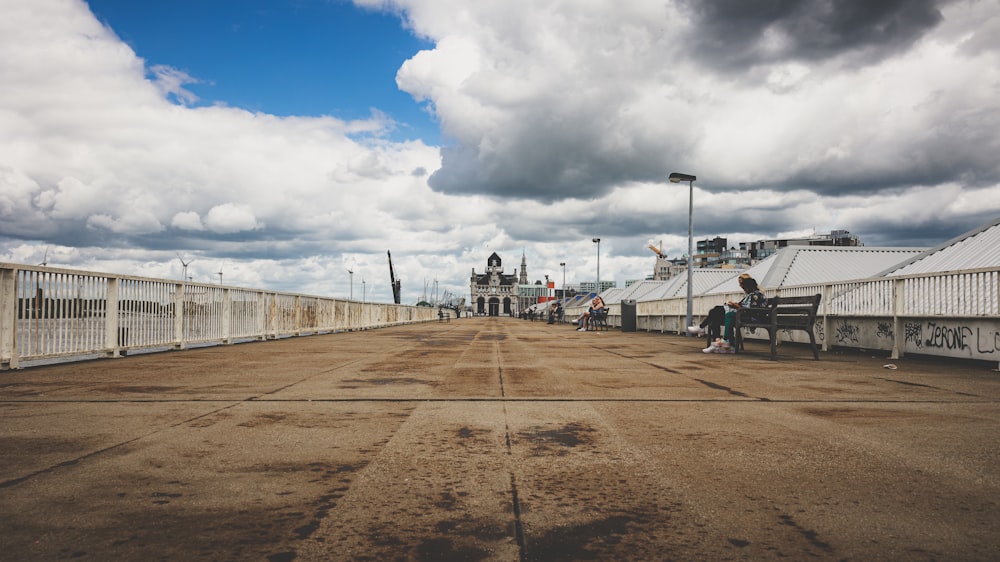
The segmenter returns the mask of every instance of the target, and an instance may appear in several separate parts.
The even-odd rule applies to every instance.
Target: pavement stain
[[[503,341],[507,339],[506,334],[486,333],[480,333],[476,338],[476,340],[481,341]]]
[[[0,397],[15,398],[29,396],[43,396],[44,392],[48,392],[65,388],[71,388],[74,386],[63,380],[50,382],[33,380],[24,382],[12,382],[0,383]],[[4,373],[5,377],[9,376],[9,371]]]
[[[522,560],[531,561],[621,560],[660,560],[689,558],[687,553],[701,541],[685,522],[680,524],[675,520],[677,506],[644,505],[632,510],[601,510],[598,506],[611,504],[594,504],[592,519],[573,524],[540,529],[528,524]]]
[[[468,439],[476,439],[491,434],[492,431],[485,429],[474,429],[467,427],[462,427],[455,432],[458,437],[463,440]]]
[[[360,378],[344,379],[340,385],[337,387],[345,389],[358,388],[354,385],[380,386],[393,385],[422,385],[437,386],[437,383],[413,377],[377,377],[373,378]]]
[[[598,431],[587,425],[576,422],[572,422],[557,428],[548,429],[536,426],[518,434],[522,438],[532,445],[532,454],[536,456],[548,454],[559,456],[569,454],[565,449],[575,448],[579,446],[593,444],[592,435]]]
[[[445,518],[425,529],[403,529],[391,524],[371,525],[364,536],[360,537],[363,543],[358,550],[362,552],[352,556],[352,560],[378,561],[390,559],[398,560],[469,561],[492,560],[494,548],[490,545],[506,544],[512,536],[512,522],[500,522],[480,518],[461,516],[457,518]]]
[[[852,407],[807,407],[798,410],[805,414],[818,417],[831,419],[850,420],[868,424],[874,424],[881,423],[887,420],[933,420],[934,416],[931,416],[924,412],[919,412],[881,407],[882,408]],[[949,416],[937,416],[943,420],[955,420],[957,416],[951,415]]]
[[[100,392],[115,393],[134,393],[149,394],[168,393],[177,391],[179,387],[174,386],[132,385],[110,385],[102,387],[97,387],[93,390]]]
[[[19,455],[33,456],[47,454],[82,454],[93,450],[96,445],[97,441],[93,439],[67,439],[59,437],[51,437],[41,436],[37,437],[19,436],[0,436],[0,450],[10,453],[15,452]]]
[[[791,527],[807,540],[811,545],[827,553],[833,553],[834,549],[830,544],[820,540],[819,535],[815,530],[807,529],[798,524],[791,515],[784,514],[780,514],[779,517],[780,524]]]
[[[350,428],[354,420],[367,418],[363,415],[352,416],[346,413],[343,417],[330,417],[321,413],[309,412],[279,411],[254,414],[236,425],[237,427],[252,428],[274,426],[303,429],[318,429],[345,430]]]

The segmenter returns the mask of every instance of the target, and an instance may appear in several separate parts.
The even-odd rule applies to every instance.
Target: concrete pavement
[[[590,560],[827,559],[988,560],[1000,553],[1000,378],[989,365],[907,357],[897,361],[855,353],[824,353],[816,363],[805,346],[784,345],[773,363],[765,343],[747,342],[747,355],[703,355],[702,340],[647,333],[579,333],[566,326],[499,318],[473,318],[377,330],[307,337],[0,372],[0,560]]]

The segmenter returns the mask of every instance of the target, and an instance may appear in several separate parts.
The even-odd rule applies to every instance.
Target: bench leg
[[[721,326],[715,324],[711,324],[707,327],[706,334],[706,347],[710,346],[716,339],[720,339],[722,334],[721,331]]]

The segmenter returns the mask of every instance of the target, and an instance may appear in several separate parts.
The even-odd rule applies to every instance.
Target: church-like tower
[[[486,274],[477,274],[473,268],[470,280],[471,301],[476,315],[501,316],[517,315],[517,287],[515,275],[504,275],[500,256],[494,252],[487,260]]]
[[[519,284],[524,285],[528,284],[527,270],[526,261],[526,256],[524,250],[522,250],[522,258],[520,272],[519,280]]]

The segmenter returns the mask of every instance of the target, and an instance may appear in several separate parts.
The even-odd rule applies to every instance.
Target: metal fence
[[[120,356],[132,350],[181,349],[193,345],[205,345],[372,328],[437,319],[437,311],[431,308],[379,303],[364,303],[340,299],[223,286],[12,264],[0,264],[0,369],[16,368],[27,362],[51,359],[97,356]]]

